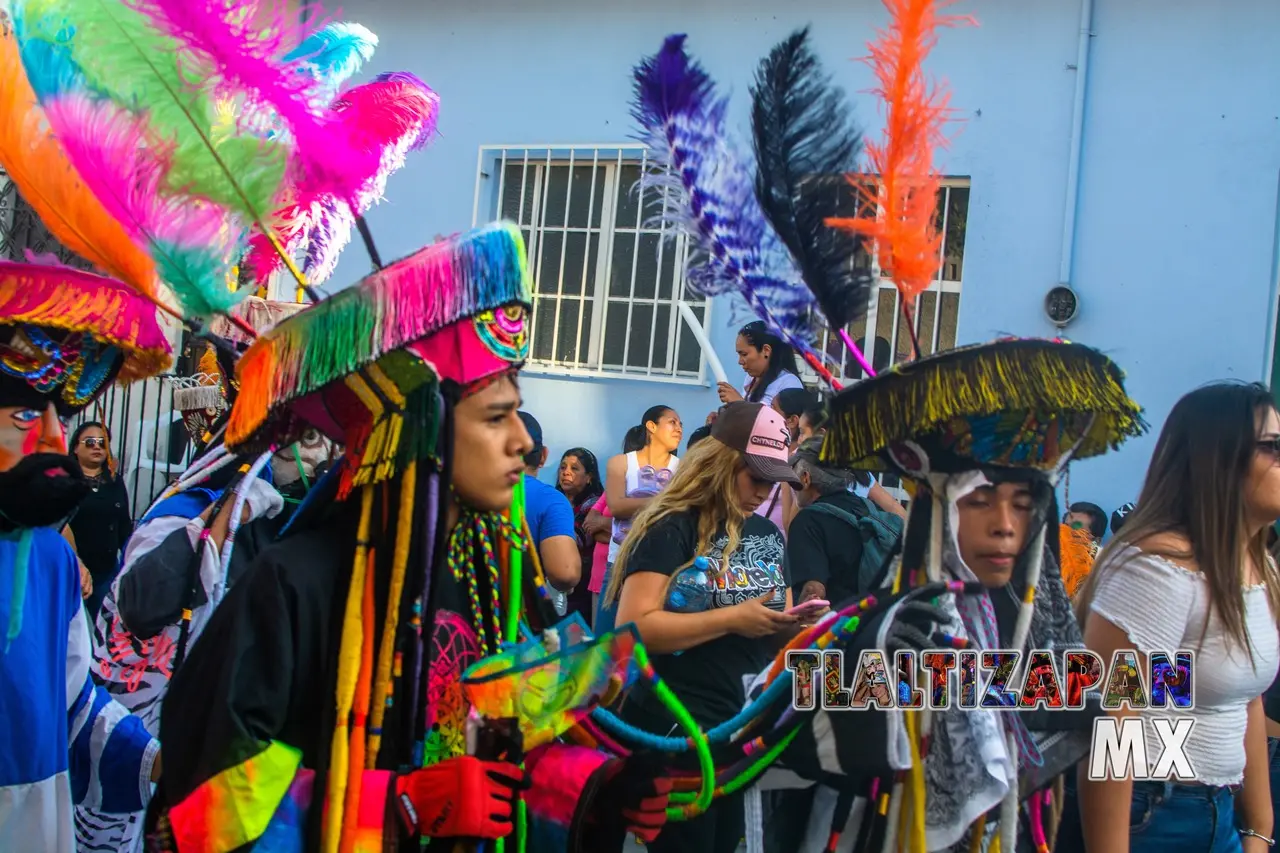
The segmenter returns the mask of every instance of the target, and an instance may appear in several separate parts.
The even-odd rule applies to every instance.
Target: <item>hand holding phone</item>
[[[794,616],[798,618],[803,618],[815,615],[829,608],[830,602],[825,600],[817,599],[811,599],[794,606],[784,612],[787,615]]]

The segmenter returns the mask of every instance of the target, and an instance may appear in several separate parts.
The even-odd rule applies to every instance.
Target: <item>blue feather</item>
[[[28,16],[25,2],[14,3],[11,11],[15,37],[24,71],[37,97],[43,99],[83,89],[86,84],[81,69],[72,59],[70,51],[66,44],[74,35],[74,28],[64,20],[46,13],[34,21]]]
[[[286,63],[297,63],[299,71],[311,75],[323,84],[323,106],[328,107],[346,81],[356,74],[372,56],[378,44],[377,36],[359,23],[335,22],[326,25],[310,35],[285,57]]]
[[[636,67],[633,112],[655,168],[641,179],[641,191],[663,207],[658,220],[688,235],[696,251],[686,271],[688,286],[707,297],[735,293],[743,298],[752,312],[797,349],[812,353],[814,336],[812,321],[813,297],[783,253],[781,243],[765,217],[754,192],[754,176],[729,141],[726,126],[727,99],[718,95],[710,78],[684,51],[685,35],[668,36],[661,51]]]

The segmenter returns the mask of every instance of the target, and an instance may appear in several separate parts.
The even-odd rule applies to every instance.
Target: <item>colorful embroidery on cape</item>
[[[465,699],[483,716],[490,719],[517,718],[526,750],[550,742],[585,718],[598,705],[607,704],[640,676],[633,655],[638,638],[631,625],[592,640],[577,613],[552,629],[561,647],[559,652],[548,649],[543,638],[535,638],[477,662],[462,675]]]
[[[251,758],[219,773],[202,784],[170,811],[169,817],[177,848],[185,853],[229,853],[264,836],[284,802],[291,798],[296,777],[300,777],[301,750],[273,740],[269,745]],[[306,786],[301,786],[297,793],[301,797]],[[282,815],[282,822],[288,822],[287,815]]]

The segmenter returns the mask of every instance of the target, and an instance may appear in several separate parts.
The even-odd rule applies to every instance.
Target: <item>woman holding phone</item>
[[[655,669],[702,727],[711,728],[729,719],[742,708],[745,697],[743,678],[761,671],[802,619],[791,608],[790,584],[783,566],[784,540],[775,523],[753,512],[766,500],[775,482],[797,482],[788,460],[788,433],[783,416],[761,403],[735,402],[722,409],[709,436],[690,450],[667,487],[638,514],[620,552],[605,594],[607,604],[618,602],[617,624],[634,623],[652,656]],[[686,822],[668,824],[648,849],[652,853],[693,850],[726,853],[736,850],[744,828],[744,803],[740,793],[718,800],[704,815]],[[700,556],[708,559],[710,580],[699,612],[675,612],[667,607],[673,584]],[[622,716],[645,730],[666,734],[676,728],[676,722],[652,694],[639,687],[627,699]]]

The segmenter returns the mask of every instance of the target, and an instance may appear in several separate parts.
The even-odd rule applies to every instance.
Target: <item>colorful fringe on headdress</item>
[[[238,363],[241,390],[229,422],[227,440],[232,447],[261,439],[271,418],[280,416],[289,405],[336,382],[347,379],[392,352],[429,337],[454,323],[516,303],[528,305],[530,298],[529,274],[522,235],[514,225],[500,223],[460,235],[426,248],[367,277],[363,281],[282,322],[255,342]]]
[[[859,469],[884,470],[888,462],[879,455],[897,441],[923,442],[931,434],[952,430],[948,450],[972,461],[972,467],[993,464],[1051,469],[1079,442],[1071,458],[1085,458],[1100,454],[1145,430],[1140,407],[1124,392],[1122,371],[1100,351],[1065,341],[1008,339],[953,350],[910,363],[900,364],[833,397],[830,421],[822,458]],[[1016,423],[1008,435],[982,431],[978,419],[997,418]],[[1014,446],[1027,450],[1029,440],[1039,442],[1031,456],[1011,457],[1007,452]],[[960,432],[970,430],[967,443]]]
[[[161,373],[172,364],[170,344],[157,320],[155,307],[131,289],[117,281],[64,266],[0,262],[0,324],[26,324],[89,334],[100,342],[119,348],[124,354],[124,363],[119,373],[120,381],[136,380]]]
[[[867,144],[870,173],[849,175],[850,184],[864,197],[863,215],[853,218],[831,218],[827,224],[855,231],[875,241],[877,255],[882,272],[893,280],[901,294],[904,313],[915,344],[915,327],[912,315],[916,297],[931,285],[940,266],[942,236],[937,227],[936,214],[941,178],[933,163],[933,150],[945,142],[942,129],[947,107],[947,93],[927,80],[921,64],[936,42],[936,27],[958,23],[960,18],[939,16],[938,11],[955,0],[882,0],[892,17],[889,28],[878,33],[878,41],[869,45],[869,63],[877,79],[876,93],[884,100],[887,111],[883,140]]]

